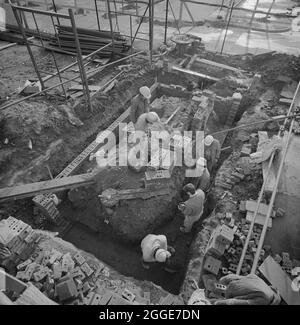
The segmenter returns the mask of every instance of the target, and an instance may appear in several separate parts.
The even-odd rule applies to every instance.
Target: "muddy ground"
[[[138,86],[143,82],[150,86],[154,81],[154,74],[150,72],[142,76],[135,72],[142,67],[137,65],[136,70],[128,76],[114,89],[110,92],[108,97],[98,96],[94,102],[95,111],[92,115],[81,105],[74,111],[84,124],[80,127],[72,126],[63,111],[58,108],[62,102],[52,98],[42,97],[25,103],[20,106],[14,106],[0,113],[1,124],[0,139],[1,143],[0,154],[1,158],[0,177],[1,187],[11,185],[49,179],[49,173],[45,165],[48,164],[53,175],[56,175],[94,139],[94,134],[104,129],[116,119],[125,108],[129,105],[128,101],[133,94],[137,93]],[[177,249],[176,259],[182,270],[174,275],[168,274],[155,266],[149,271],[142,269],[140,262],[140,252],[139,245],[130,246],[119,243],[117,239],[112,240],[113,235],[108,225],[96,233],[77,223],[66,236],[66,240],[91,253],[111,266],[121,273],[141,280],[146,279],[150,280],[171,292],[178,293],[185,274],[184,266],[188,260],[190,244],[195,234],[185,235],[179,233],[179,227],[182,221],[182,217],[176,214],[172,221],[159,229],[159,233],[166,234],[171,245]],[[238,67],[252,74],[256,72],[262,73],[262,93],[269,89],[279,98],[280,85],[274,80],[282,74],[299,81],[300,73],[299,58],[278,54],[253,57],[249,56],[214,56],[207,52],[203,57]],[[6,96],[12,92],[24,82],[28,75],[35,76],[23,46],[18,46],[5,53],[0,53],[1,79],[5,85],[2,89]],[[34,224],[38,222],[33,215],[33,206],[31,200],[22,200],[17,202],[0,205],[0,218],[12,215],[25,221]],[[249,94],[242,106],[241,116],[245,109],[255,109],[256,99]],[[270,101],[269,105],[261,108],[263,114],[278,111],[276,100]],[[236,140],[230,133],[224,145],[235,145]],[[68,213],[68,207],[62,206],[62,214]],[[40,222],[39,227],[48,227],[47,223]],[[255,186],[259,187],[261,180],[259,176]],[[116,72],[112,69],[107,73],[113,76]],[[8,61],[11,70],[4,69]],[[29,139],[32,143],[32,149],[28,148]],[[24,60],[19,66],[20,57]],[[228,157],[230,150],[223,158]],[[7,137],[10,141],[5,145]],[[64,65],[65,61],[59,63]]]

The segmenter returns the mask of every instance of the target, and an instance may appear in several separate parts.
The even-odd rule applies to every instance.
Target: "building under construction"
[[[0,305],[149,305],[208,305],[300,305],[300,54],[300,0],[214,0],[210,1],[188,0],[0,0]],[[243,288],[243,295],[235,293],[235,285]],[[190,205],[199,212],[188,212]]]

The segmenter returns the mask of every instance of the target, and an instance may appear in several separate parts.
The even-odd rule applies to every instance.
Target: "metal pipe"
[[[114,33],[112,19],[111,13],[111,9],[109,0],[106,0],[108,14],[110,29],[112,41],[112,55],[113,57],[114,49]]]
[[[271,216],[277,193],[277,191],[279,184],[287,153],[293,130],[295,120],[292,120],[292,121],[288,135],[286,145],[284,150],[283,155],[278,172],[277,176],[274,190],[273,190],[271,199],[268,210],[263,228],[256,253],[254,259],[253,266],[252,264],[251,274],[255,274],[258,264],[260,257],[261,250],[262,250],[266,234],[268,227],[268,223]]]
[[[288,117],[284,116],[285,117],[276,117],[266,120],[259,121],[257,122],[253,122],[248,124],[244,124],[236,127],[227,129],[220,131],[209,134],[213,136],[220,134],[229,132],[234,131],[252,126],[266,123],[274,121],[279,121],[296,117],[300,116],[300,114],[296,114]]]
[[[86,100],[91,112],[92,112],[92,106],[90,96],[86,72],[83,64],[81,48],[78,36],[78,34],[76,26],[74,14],[72,9],[68,10],[70,18],[74,36],[77,53],[77,58],[78,64],[82,78],[83,87],[85,88],[85,94]]]
[[[94,55],[100,52],[104,49],[112,44],[113,43],[110,43],[106,45],[90,54],[86,56],[84,56],[82,57],[83,61],[84,61],[88,59]],[[75,62],[71,64],[60,70],[59,69],[60,73],[61,73],[65,71],[78,64],[78,60],[75,61]],[[44,81],[46,81],[52,78],[53,77],[48,77],[50,78],[45,78]],[[57,73],[53,75],[53,76],[57,76]],[[90,65],[90,62],[89,63]]]
[[[152,67],[153,59],[153,48],[154,30],[154,0],[149,0],[149,54],[150,64]]]
[[[227,24],[224,38],[221,50],[221,52],[219,53],[223,54],[223,52],[226,40],[229,27],[232,16],[233,11],[235,3],[235,1],[233,0],[232,1],[229,17]]]
[[[14,8],[18,10],[21,10],[22,12],[26,12],[40,14],[49,16],[53,15],[53,16],[69,20],[69,16],[64,14],[56,13],[42,10],[34,9],[29,8],[20,6],[10,5]]]
[[[98,28],[99,32],[101,30],[100,23],[99,15],[98,8],[97,0],[94,0],[96,15]]]
[[[167,37],[168,21],[169,5],[169,0],[166,0],[166,9],[165,24],[165,31],[164,40],[164,44],[167,44]]]
[[[24,40],[29,54],[31,59],[36,73],[42,88],[43,90],[44,86],[44,83],[39,72],[38,67],[36,62],[32,51],[27,39],[26,34],[24,29],[23,24],[20,20],[20,18],[18,14],[18,11],[15,6],[12,6],[12,9],[18,24],[20,30]]]
[[[236,273],[239,275],[241,271],[242,267],[247,251],[251,237],[254,227],[255,221],[257,217],[259,210],[260,205],[264,194],[265,188],[267,184],[271,169],[275,156],[275,152],[273,152],[270,158],[266,177],[262,186],[253,218],[251,222],[250,228],[249,228],[247,237],[243,249]],[[298,86],[286,117],[285,118],[284,126],[286,124],[288,120],[291,116],[290,116],[293,109],[296,98],[300,89],[300,81],[298,85]],[[279,131],[278,136],[282,133]]]
[[[42,94],[55,88],[73,81],[79,78],[79,76],[76,76],[72,78],[61,83],[56,84],[50,87],[39,92],[28,96],[14,102],[12,102],[8,104],[1,107],[0,108],[1,110],[6,109],[14,105],[16,105],[28,99],[30,99],[37,96]],[[111,65],[125,60],[138,55],[142,53],[144,53],[144,51],[140,51],[140,52],[135,53],[126,57],[120,59],[114,62],[108,64],[92,71],[90,72],[99,72],[105,68]]]

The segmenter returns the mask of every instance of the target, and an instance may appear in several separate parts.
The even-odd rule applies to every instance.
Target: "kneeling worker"
[[[165,235],[159,235],[149,234],[143,239],[141,243],[142,257],[142,264],[144,268],[149,269],[151,265],[147,264],[156,262],[160,263],[164,263],[165,267],[167,267],[170,257],[175,253],[175,249],[172,247],[167,245],[167,239]]]
[[[180,203],[178,206],[179,210],[182,211],[185,217],[183,227],[180,227],[180,231],[186,233],[190,233],[195,222],[197,222],[201,217],[203,213],[205,198],[205,196],[204,192],[200,189],[196,190],[194,185],[192,184],[188,184],[184,186],[183,191],[189,195],[189,199],[183,203]]]

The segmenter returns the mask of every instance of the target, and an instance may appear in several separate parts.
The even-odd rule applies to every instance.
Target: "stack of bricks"
[[[21,221],[10,217],[7,221],[11,229],[13,235],[7,245],[13,253],[11,267],[8,272],[14,276],[16,272],[16,278],[26,283],[32,283],[48,298],[61,304],[76,305],[113,305],[117,304],[128,305],[147,305],[151,304],[150,293],[141,293],[140,290],[135,290],[133,285],[129,289],[127,284],[119,280],[109,280],[110,274],[109,269],[101,263],[90,265],[86,259],[78,252],[72,253],[63,253],[54,248],[47,250],[38,246],[39,237],[31,227]],[[183,304],[179,297],[171,295],[168,299],[172,305],[178,305]],[[28,249],[32,246],[32,250]]]
[[[4,265],[11,273],[14,273],[16,265],[22,263],[27,260],[30,255],[34,252],[36,246],[39,241],[39,237],[30,226],[20,220],[14,218],[10,216],[6,221],[8,225],[10,234],[8,242],[3,243],[10,251],[12,253],[9,259],[5,260]]]
[[[231,127],[233,124],[240,105],[242,99],[242,95],[239,93],[234,93],[232,97],[233,98],[233,102],[231,108],[227,117],[226,124],[226,126]]]

